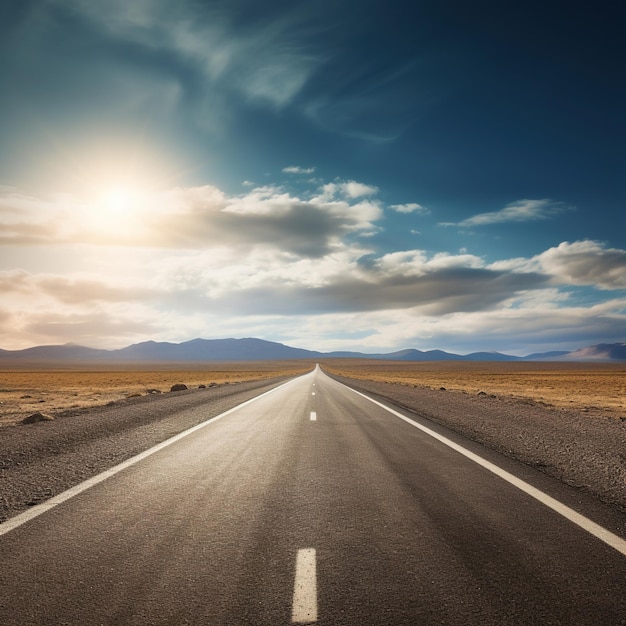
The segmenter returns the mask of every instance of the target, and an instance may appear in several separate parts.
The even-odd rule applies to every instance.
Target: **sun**
[[[109,182],[101,182],[91,193],[90,199],[85,200],[81,214],[81,220],[85,223],[89,230],[101,236],[115,234],[125,230],[136,228],[145,214],[147,200],[149,193],[144,187],[131,181],[115,181]]]
[[[105,189],[102,193],[101,198],[101,205],[108,211],[115,214],[122,214],[132,211],[134,203],[137,199],[136,194],[130,187],[114,185]]]

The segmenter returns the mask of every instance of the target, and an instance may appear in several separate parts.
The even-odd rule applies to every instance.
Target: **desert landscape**
[[[302,362],[256,362],[222,363],[203,365],[201,369],[128,369],[89,371],[25,370],[0,372],[0,427],[15,424],[37,411],[54,416],[65,411],[100,406],[143,395],[169,392],[174,384],[183,384],[190,388],[205,386],[227,385],[286,376],[294,376],[310,370],[312,366]]]
[[[364,359],[329,359],[321,362],[327,372],[347,378],[409,386],[519,399],[550,407],[574,409],[585,413],[626,419],[626,363],[504,362],[470,362],[448,361],[416,362],[383,361]],[[182,383],[190,387],[224,385],[300,374],[310,370],[313,364],[305,361],[273,361],[207,364],[195,369],[176,368],[143,370],[130,368],[94,371],[71,370],[34,370],[4,371],[0,373],[0,426],[17,423],[33,412],[58,413],[71,409],[94,407],[141,395],[169,392],[173,385]]]
[[[626,511],[626,366],[622,363],[469,362],[407,362],[348,359],[320,359],[323,371],[356,389],[388,401],[554,477]],[[29,506],[29,502],[44,499],[99,471],[206,419],[292,376],[312,370],[316,361],[300,360],[203,364],[199,367],[168,367],[147,369],[3,371],[0,375],[0,467],[3,471],[6,491],[0,501],[0,519]],[[37,411],[54,417],[48,424],[26,425],[21,422]],[[169,390],[181,382],[190,389],[179,394]],[[176,410],[194,408],[183,415]]]
[[[467,362],[451,361],[411,362],[356,360],[327,361],[324,365],[327,372],[348,378],[423,387],[476,394],[484,394],[530,401],[550,407],[574,409],[594,415],[599,413],[609,416],[626,418],[626,363],[552,362]]]

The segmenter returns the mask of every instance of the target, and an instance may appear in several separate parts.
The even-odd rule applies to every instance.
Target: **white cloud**
[[[538,255],[535,260],[544,271],[552,275],[560,284],[585,285],[596,286],[605,290],[626,289],[626,250],[611,248],[607,248],[600,243],[595,241],[584,240],[571,243],[565,242]]]
[[[108,222],[93,207],[66,194],[42,198],[10,189],[0,189],[0,242],[25,251],[19,258],[28,260],[28,270],[16,262],[17,254],[0,255],[1,320],[0,347],[7,348],[54,341],[78,341],[91,345],[119,345],[149,338],[184,340],[193,336],[256,335],[275,340],[304,337],[295,345],[380,350],[407,347],[463,347],[480,340],[482,349],[502,349],[510,345],[537,345],[554,339],[605,337],[624,323],[626,305],[623,300],[602,296],[591,306],[582,306],[566,289],[572,285],[615,290],[626,287],[626,252],[592,241],[564,242],[533,257],[502,259],[492,264],[463,248],[457,254],[420,249],[380,252],[375,240],[363,238],[377,231],[384,207],[374,196],[377,188],[358,182],[337,180],[297,196],[277,184],[254,187],[232,196],[210,185],[153,191],[138,199],[131,215],[117,215]],[[66,265],[58,263],[61,244]]]
[[[305,168],[298,166],[289,166],[282,169],[283,173],[298,174],[311,174],[315,172],[315,167],[311,167]]]
[[[12,192],[0,198],[0,244],[31,245],[85,244],[194,249],[212,248],[218,245],[276,248],[303,256],[320,257],[336,247],[347,233],[365,236],[377,231],[375,222],[382,217],[382,210],[378,202],[359,199],[370,187],[350,181],[346,183],[333,183],[342,192],[339,197],[331,198],[324,193],[305,199],[290,194],[280,187],[271,185],[254,188],[242,195],[228,196],[213,186],[172,189],[146,193],[135,198],[133,208],[123,213],[104,211],[95,203],[79,202],[71,198],[41,200]]]
[[[605,247],[602,243],[589,240],[584,240],[573,242],[563,242],[531,258],[518,258],[503,260],[493,263],[488,267],[498,271],[537,271],[551,276],[554,284],[565,285],[591,286],[607,290],[616,290],[626,288],[626,250]]]
[[[405,204],[400,204],[390,205],[390,208],[399,213],[404,213],[406,214],[411,213],[415,213],[425,215],[430,213],[429,209],[417,203],[407,203]]]
[[[379,191],[377,187],[361,183],[353,180],[347,181],[339,181],[323,185],[321,197],[330,198],[342,197],[352,199],[367,196],[376,195]]]
[[[439,225],[446,226],[457,226],[465,228],[499,223],[516,222],[523,222],[547,219],[568,209],[562,204],[546,199],[533,200],[529,199],[517,201],[508,205],[504,208],[497,211],[478,214],[459,222],[443,222]]]
[[[429,256],[424,250],[411,250],[385,254],[375,262],[375,267],[386,275],[421,276],[437,271],[458,268],[464,268],[479,269],[485,266],[484,261],[479,257],[467,254],[459,255],[453,255],[446,253],[439,253]]]

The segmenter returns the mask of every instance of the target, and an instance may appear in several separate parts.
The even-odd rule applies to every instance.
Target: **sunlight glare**
[[[127,212],[132,209],[135,194],[130,189],[123,187],[116,186],[108,189],[102,194],[102,203],[105,208],[113,213],[119,214]]]

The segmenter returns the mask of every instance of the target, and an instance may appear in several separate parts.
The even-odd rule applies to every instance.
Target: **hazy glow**
[[[102,194],[101,201],[103,208],[115,214],[122,214],[132,209],[136,194],[130,188],[119,186],[112,186]]]

